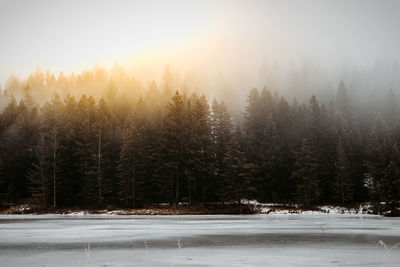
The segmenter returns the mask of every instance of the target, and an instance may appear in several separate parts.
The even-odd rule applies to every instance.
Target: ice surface
[[[357,216],[335,215],[331,214],[319,215],[238,215],[234,216],[224,215],[215,215],[145,216],[89,215],[75,214],[80,216],[44,215],[0,215],[0,266],[207,266],[211,265],[216,266],[398,266],[400,262],[400,248],[391,248],[400,241],[400,219],[369,215]]]

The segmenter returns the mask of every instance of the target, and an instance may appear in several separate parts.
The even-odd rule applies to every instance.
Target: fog
[[[317,204],[349,204],[372,202],[375,214],[399,215],[400,169],[400,68],[399,1],[330,1],[326,0],[280,1],[62,1],[0,1],[0,199],[12,204],[32,199],[44,207],[119,207],[134,208],[163,203],[178,204],[235,203],[232,213],[243,213],[241,199],[252,199],[266,203],[301,203],[306,210]]]
[[[19,98],[24,87],[29,84],[34,92],[36,87],[48,87],[35,95],[40,103],[48,99],[54,91],[65,94],[50,81],[60,84],[68,77],[68,88],[74,95],[89,93],[99,97],[111,78],[121,95],[126,91],[130,94],[138,96],[145,92],[153,79],[161,87],[167,65],[176,79],[174,90],[181,90],[184,85],[195,91],[203,92],[211,99],[215,97],[224,100],[231,107],[243,107],[245,96],[252,87],[261,88],[265,86],[290,100],[294,97],[300,100],[308,100],[314,93],[323,102],[327,102],[334,96],[340,80],[344,81],[352,98],[364,102],[390,90],[396,93],[400,90],[400,68],[398,62],[400,55],[399,15],[400,5],[398,1],[304,1],[76,1],[1,1],[0,6],[0,30],[1,34],[0,57],[0,82],[2,91]],[[76,80],[92,79],[90,87],[87,82],[84,89]],[[102,75],[89,78],[88,74],[100,71]]]

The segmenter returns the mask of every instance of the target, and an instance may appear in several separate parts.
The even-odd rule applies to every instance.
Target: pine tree
[[[242,198],[248,197],[251,191],[255,191],[250,176],[250,165],[247,161],[243,152],[240,147],[237,136],[239,132],[234,126],[232,118],[223,102],[219,103],[214,100],[212,107],[212,137],[214,148],[214,167],[215,185],[216,189],[214,194],[216,195],[218,199],[224,203],[234,201],[240,205]]]
[[[91,97],[87,98],[84,94],[78,102],[78,116],[80,119],[75,140],[76,152],[76,156],[79,160],[79,164],[78,168],[80,173],[81,181],[81,197],[86,205],[92,205],[98,202],[98,129],[96,129],[96,109],[94,99]]]
[[[194,105],[192,112],[192,118],[189,122],[192,126],[193,131],[190,142],[191,144],[191,168],[188,172],[193,176],[194,184],[190,190],[198,193],[191,199],[203,203],[207,200],[207,192],[210,187],[212,176],[212,168],[213,158],[211,128],[209,107],[204,95],[199,99],[195,98],[193,99]]]
[[[338,197],[343,205],[347,202],[352,200],[353,193],[350,168],[349,162],[345,148],[342,132],[338,134],[337,149],[337,154],[335,166],[336,168],[336,193]]]
[[[391,161],[385,170],[383,178],[379,186],[379,192],[381,201],[385,202],[386,209],[390,210],[390,215],[395,216],[399,214],[398,208],[399,204],[400,196],[400,169],[398,165],[393,161]]]
[[[106,101],[103,98],[99,100],[96,115],[96,121],[95,126],[97,129],[98,142],[97,153],[97,169],[98,181],[97,185],[98,189],[98,202],[101,201],[101,205],[114,203],[116,200],[116,196],[117,188],[115,184],[118,164],[117,163],[120,154],[121,140],[121,134],[119,122]]]
[[[49,145],[47,144],[43,135],[41,135],[40,140],[35,150],[35,154],[37,159],[36,163],[33,164],[33,168],[29,171],[28,176],[30,184],[30,192],[33,198],[35,199],[44,207],[48,206],[48,201],[50,197],[49,194],[52,188],[49,188],[50,180],[50,172],[49,151]]]
[[[398,126],[399,122],[399,108],[397,102],[396,94],[392,91],[394,90],[389,90],[389,91],[385,97],[384,103],[384,107],[382,111],[382,114],[387,126],[388,125],[391,128]]]
[[[349,119],[350,119],[350,99],[348,96],[346,86],[342,79],[338,86],[337,92],[336,95],[336,105],[337,109],[344,118]]]
[[[315,203],[335,201],[346,204],[371,200],[378,211],[397,212],[400,133],[397,116],[399,112],[395,91],[390,91],[382,101],[366,106],[352,106],[345,84],[340,81],[335,98],[328,105],[320,103],[314,95],[307,104],[299,104],[295,99],[291,105],[275,91],[251,89],[248,96],[244,120],[239,129],[237,117],[232,117],[224,103],[215,100],[210,107],[205,96],[199,97],[194,93],[187,99],[187,94],[193,91],[193,78],[184,80],[183,94],[172,91],[181,87],[177,73],[167,68],[159,91],[155,82],[150,83],[147,93],[142,91],[137,81],[128,81],[126,77],[119,81],[112,76],[116,84],[104,73],[98,72],[68,77],[61,74],[57,80],[49,73],[45,76],[39,71],[24,82],[7,85],[1,97],[0,128],[0,200],[10,203],[33,199],[46,207],[78,206],[95,207],[114,205],[133,207],[168,202],[175,204],[183,201],[195,204],[218,201],[239,204],[241,199],[255,196],[260,201],[290,202],[296,189],[302,197],[306,208]],[[44,104],[45,98],[35,102],[45,91],[54,90],[66,95],[63,102],[57,94]],[[78,102],[68,94],[70,86],[72,90],[81,89],[96,95],[90,97],[83,95]],[[122,89],[132,85],[132,92],[124,94]],[[101,82],[96,81],[95,75],[102,75]],[[22,99],[18,104],[13,94]],[[98,98],[102,92],[106,98]],[[309,142],[301,143],[305,137]],[[381,114],[382,118],[373,123]],[[117,95],[117,85],[121,92]]]
[[[35,159],[34,152],[38,138],[39,124],[38,113],[36,108],[29,109],[22,100],[14,110],[17,115],[13,122],[6,122],[4,124],[11,123],[4,131],[2,141],[3,151],[3,163],[5,167],[3,174],[6,187],[7,199],[13,201],[29,197],[29,190],[28,173]]]
[[[64,100],[64,105],[62,115],[59,121],[60,133],[58,137],[59,146],[57,152],[59,159],[57,169],[59,169],[58,174],[59,178],[58,187],[62,188],[58,193],[59,203],[63,205],[79,205],[83,204],[82,195],[81,179],[82,179],[80,171],[80,160],[78,156],[78,148],[76,145],[76,140],[78,140],[81,120],[78,108],[78,105],[74,97],[68,95]]]
[[[229,202],[233,201],[239,204],[239,210],[242,214],[242,208],[241,203],[242,199],[247,199],[250,195],[255,189],[252,184],[250,172],[251,165],[247,161],[244,154],[241,150],[238,142],[236,137],[232,137],[227,145],[225,153],[224,162],[224,167],[221,171],[221,176],[224,181],[224,185],[222,198],[224,202]]]
[[[125,122],[122,137],[123,138],[121,152],[118,167],[118,184],[119,188],[118,193],[120,203],[127,207],[134,207],[136,203],[135,202],[135,163],[134,159],[135,149],[135,139],[137,135],[137,131],[134,126],[132,118],[128,117]]]
[[[394,143],[391,135],[388,129],[385,124],[382,120],[377,120],[375,125],[373,131],[368,140],[366,151],[366,164],[368,171],[366,175],[365,183],[368,189],[369,189],[370,197],[376,209],[379,210],[381,209],[380,205],[381,199],[380,201],[381,196],[379,188],[382,183],[382,180],[385,175],[385,171],[388,165],[389,166],[391,161],[396,161],[397,159],[396,147]]]
[[[306,209],[310,208],[312,201],[317,199],[320,193],[318,177],[317,174],[318,166],[315,159],[312,154],[310,147],[308,144],[306,139],[304,139],[300,150],[296,156],[295,168],[292,173],[292,177],[295,181],[298,193],[302,195],[303,197],[304,206]]]
[[[260,156],[260,161],[258,164],[258,168],[260,173],[260,177],[259,184],[260,182],[259,193],[262,194],[260,197],[262,199],[268,199],[278,201],[279,198],[278,193],[280,188],[280,184],[285,184],[281,175],[282,171],[281,165],[283,160],[283,154],[285,151],[285,146],[277,130],[276,125],[274,121],[271,113],[270,112],[264,124],[263,134],[260,137],[261,143],[259,149],[262,152]]]
[[[170,181],[170,189],[169,189],[171,196],[170,202],[176,206],[182,196],[180,194],[180,189],[185,182],[184,177],[186,161],[184,157],[186,152],[189,133],[186,122],[186,112],[184,96],[176,92],[172,98],[168,105],[168,112],[166,115],[164,122],[164,139],[163,146],[166,152],[167,158],[168,159],[165,163]]]
[[[60,143],[59,141],[62,130],[61,129],[62,122],[61,117],[63,106],[57,94],[54,94],[51,104],[46,104],[43,109],[43,120],[41,128],[44,135],[45,143],[49,144],[50,148],[48,151],[50,155],[51,167],[51,181],[52,205],[54,208],[57,207],[57,194],[60,189],[61,183],[63,180],[58,177],[62,172],[62,170],[58,169],[61,159],[57,156],[59,156],[59,149]]]
[[[159,202],[163,202],[170,201],[170,194],[166,194],[169,189],[169,181],[166,181],[165,177],[166,167],[164,163],[166,154],[164,148],[164,134],[163,115],[159,107],[155,107],[149,115],[146,129],[146,144],[145,149],[146,151],[147,177],[145,185],[146,187],[147,203],[151,204]]]
[[[247,149],[250,159],[255,162],[259,160],[257,149],[260,145],[261,140],[260,138],[263,134],[263,128],[264,120],[261,108],[260,97],[259,91],[254,87],[249,93],[247,99],[246,111],[245,116],[245,125],[246,139],[248,140]]]
[[[227,151],[228,141],[232,138],[233,134],[233,130],[232,119],[228,112],[226,107],[223,102],[218,103],[215,99],[212,104],[212,124],[211,128],[212,132],[213,148],[214,159],[213,172],[214,179],[212,183],[213,190],[212,195],[214,195],[216,200],[219,200],[223,202],[226,201],[225,191],[226,183],[225,185],[226,179],[222,176],[226,168],[227,168],[225,160]]]
[[[256,88],[255,88],[250,91],[247,99],[247,103],[245,117],[245,132],[247,136],[248,142],[248,150],[247,150],[251,160],[258,164],[261,159],[262,152],[258,149],[264,141],[263,136],[269,114],[272,114],[275,104],[270,91],[264,88],[260,94]]]
[[[317,161],[318,168],[319,184],[320,192],[321,190],[322,201],[329,201],[334,198],[335,194],[334,189],[336,181],[335,176],[335,167],[336,151],[334,125],[333,120],[331,115],[324,105],[320,105],[316,98],[315,94],[309,101],[310,120],[308,128],[307,139],[310,145],[312,153]]]
[[[28,108],[28,109],[32,109],[33,108],[35,104],[34,100],[32,96],[32,90],[29,85],[28,85],[24,87],[23,92],[23,100],[25,104]]]
[[[280,119],[279,124],[282,132],[287,127],[288,111],[287,102],[283,98],[277,105],[269,90],[264,88],[260,95],[257,89],[252,89],[249,94],[245,117],[245,131],[247,142],[247,150],[246,151],[250,161],[254,164],[254,169],[253,174],[257,182],[258,199],[262,201],[277,201],[287,199],[288,185],[287,177],[291,174],[289,168],[285,168],[283,164],[290,164],[290,159],[283,155],[288,154],[287,147],[280,133],[272,114],[276,113]]]
[[[166,66],[164,70],[163,76],[162,78],[163,82],[162,85],[162,89],[161,102],[162,106],[166,106],[164,105],[169,101],[171,97],[174,97],[174,91],[178,89],[178,88],[175,87],[175,83],[174,78],[169,66]]]

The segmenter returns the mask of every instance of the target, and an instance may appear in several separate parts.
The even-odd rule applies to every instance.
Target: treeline
[[[290,104],[285,98],[266,90],[253,89],[249,92],[243,118],[233,119],[223,102],[216,101],[208,102],[206,97],[169,90],[160,90],[153,84],[142,98],[132,103],[110,91],[97,101],[91,96],[82,95],[79,99],[69,96],[62,99],[57,94],[42,106],[36,105],[29,87],[25,89],[23,98],[18,104],[13,98],[2,112],[0,118],[0,191],[1,201],[16,203],[29,200],[48,207],[67,206],[104,207],[110,205],[124,207],[137,207],[159,203],[207,203],[211,202],[238,203],[241,199],[250,198],[265,202],[299,202],[307,208],[314,204],[328,203],[347,204],[370,201],[378,208],[395,210],[400,197],[400,160],[398,146],[400,140],[399,109],[394,94],[390,93],[378,116],[373,118],[367,107],[353,106],[347,94],[345,84],[340,82],[335,100],[328,105],[321,105],[313,95],[307,103],[300,104],[295,100]]]

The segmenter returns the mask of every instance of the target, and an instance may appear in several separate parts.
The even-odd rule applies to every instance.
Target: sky
[[[43,70],[49,69],[56,74],[60,72],[78,72],[97,63],[107,68],[117,61],[133,72],[159,68],[168,64],[182,70],[194,68],[228,71],[234,67],[237,71],[249,72],[257,69],[264,60],[275,60],[289,64],[310,58],[326,66],[349,64],[360,66],[368,65],[378,58],[386,57],[400,59],[400,1],[392,0],[373,1],[369,0],[300,0],[260,1],[256,0],[242,1],[195,1],[187,0],[113,1],[99,0],[95,1],[37,0],[0,0],[0,85],[4,85],[10,74],[25,77],[39,66]]]

